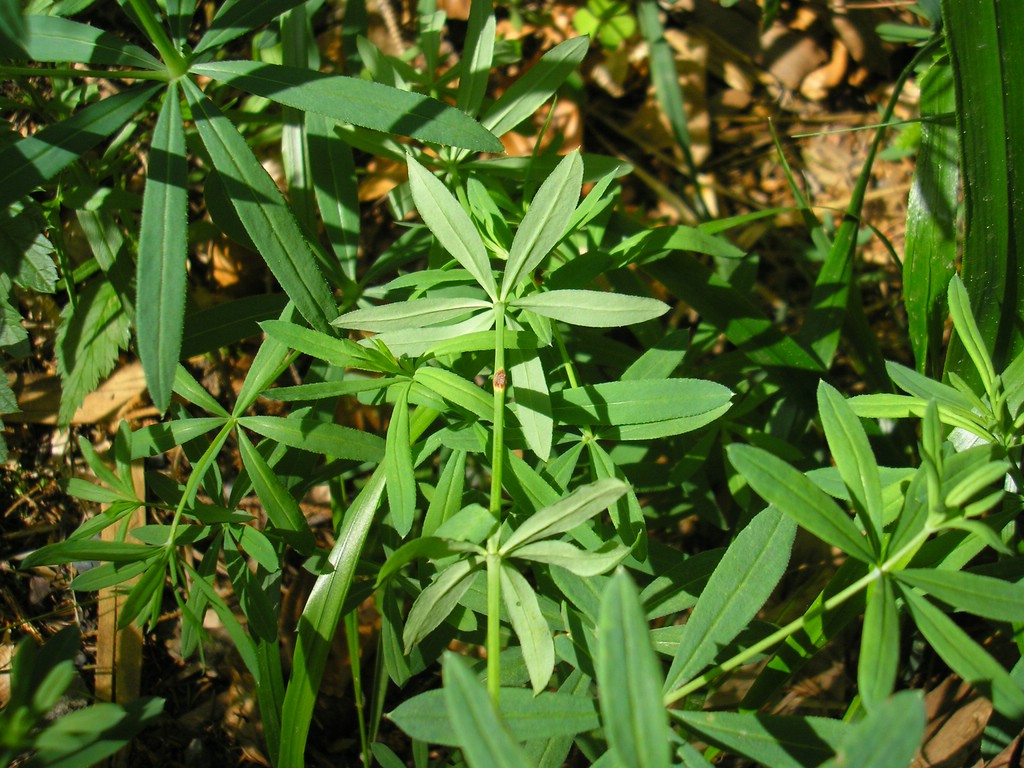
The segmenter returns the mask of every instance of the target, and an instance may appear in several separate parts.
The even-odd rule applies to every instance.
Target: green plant
[[[100,703],[66,712],[56,718],[52,714],[78,674],[74,662],[79,652],[80,638],[76,628],[66,628],[38,648],[28,637],[19,644],[10,669],[10,698],[0,714],[0,764],[9,765],[16,758],[29,757],[18,765],[37,766],[87,767],[98,763],[119,750],[162,711],[164,700],[153,698],[140,699],[124,706],[108,703]]]
[[[879,130],[841,223],[830,232],[801,195],[796,198],[821,265],[801,333],[787,336],[749,297],[759,261],[723,236],[762,213],[690,226],[647,227],[616,210],[620,162],[552,146],[527,158],[474,157],[549,103],[586,54],[586,39],[561,42],[494,101],[487,94],[490,69],[517,54],[513,44],[497,39],[490,3],[473,3],[461,58],[447,61],[440,42],[445,16],[422,2],[415,52],[391,57],[354,35],[345,55],[378,83],[318,74],[306,22],[318,3],[225,3],[189,51],[185,43],[190,17],[178,3],[125,2],[161,61],[111,36],[57,17],[2,13],[7,50],[41,62],[73,49],[87,65],[138,66],[118,76],[155,81],[98,101],[0,152],[9,203],[54,178],[94,195],[74,161],[109,135],[119,135],[97,163],[124,185],[126,137],[151,129],[149,170],[141,211],[77,208],[103,278],[60,267],[68,294],[64,374],[85,392],[133,327],[155,401],[170,410],[166,422],[133,431],[122,424],[107,464],[84,439],[78,447],[99,482],[68,481],[71,494],[106,506],[67,539],[34,551],[23,566],[102,560],[71,583],[85,592],[133,579],[120,620],[154,624],[169,596],[181,610],[183,654],[201,653],[205,612],[215,610],[254,679],[269,759],[276,766],[301,766],[332,638],[343,620],[352,640],[356,608],[371,593],[381,614],[377,672],[353,667],[361,759],[389,766],[405,762],[378,739],[388,692],[441,665],[443,686],[402,700],[387,716],[410,737],[416,765],[560,766],[569,758],[597,765],[706,766],[720,749],[769,766],[907,765],[925,730],[923,702],[903,664],[907,637],[922,638],[948,666],[991,698],[997,714],[985,732],[985,751],[1003,748],[1024,722],[1019,636],[985,645],[976,638],[989,627],[1024,623],[1018,533],[1024,357],[1011,355],[968,287],[918,257],[950,258],[950,226],[935,210],[907,259],[908,313],[927,336],[915,349],[918,371],[884,361],[859,310],[856,257],[860,219]],[[266,334],[233,402],[225,407],[180,363],[181,260],[188,244],[181,214],[189,187],[189,155],[204,165],[206,203],[217,225],[263,254],[290,301],[254,301],[245,326]],[[860,621],[856,694],[834,717],[766,714],[793,676]],[[387,198],[404,231],[395,241],[357,256],[360,219],[354,184],[359,152],[401,163],[409,175]],[[289,196],[286,204],[244,137],[224,115],[242,91],[282,103],[281,113],[233,112],[281,140]],[[656,3],[637,6],[659,100],[684,148],[685,118]],[[289,678],[281,670],[280,589],[290,557],[317,577],[298,624]],[[798,528],[842,554],[841,563],[793,596],[786,584]],[[215,60],[214,50],[276,18],[284,63]],[[896,84],[926,69],[927,108],[938,117],[949,101],[943,36],[934,35]],[[826,381],[843,338],[871,384],[904,391],[846,398]],[[306,490],[327,484],[335,516],[334,546],[320,547],[298,504]],[[966,359],[939,382],[939,294],[946,296]],[[185,477],[150,471],[143,499],[129,479],[132,462],[180,449],[191,466]],[[734,711],[704,711],[736,670],[760,664],[755,683]],[[340,401],[386,414],[383,435],[355,429],[335,417]],[[695,513],[710,534],[694,551],[677,548],[679,520]],[[55,90],[74,104],[97,94],[63,82],[95,71],[51,68]],[[924,129],[922,164],[944,156],[949,131],[934,123]],[[681,326],[666,299],[683,302],[701,315],[692,327]],[[214,587],[222,564],[244,618]],[[128,515],[144,506],[156,511],[155,523],[127,530]],[[444,651],[454,639],[485,653],[480,663]],[[238,510],[251,492],[263,503],[264,523]],[[237,451],[242,472],[226,478],[219,457]],[[161,87],[166,95],[154,125],[145,106]],[[951,615],[963,610],[983,620],[969,632]],[[890,421],[920,418],[920,440]],[[44,204],[59,208],[68,198],[61,182]],[[2,65],[11,76],[38,75],[39,68]],[[174,248],[147,250],[165,230]],[[28,267],[47,263],[20,243]],[[117,541],[96,541],[95,534],[114,525]],[[174,308],[146,321],[142,306]],[[699,188],[693,190],[693,215],[705,214]],[[198,348],[227,339],[210,329]],[[396,132],[438,146],[400,143]],[[426,742],[448,748],[428,759]],[[198,75],[223,83],[200,90]]]

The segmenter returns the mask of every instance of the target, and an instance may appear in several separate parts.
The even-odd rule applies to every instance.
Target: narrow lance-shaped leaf
[[[468,591],[479,572],[479,562],[475,558],[458,561],[438,574],[434,581],[419,594],[410,611],[403,635],[406,654],[449,616],[464,594]]]
[[[622,481],[615,479],[605,479],[578,488],[562,500],[537,512],[516,529],[502,545],[501,550],[502,554],[511,554],[519,546],[568,531],[606,509],[626,493],[627,487]]]
[[[835,757],[824,764],[820,768],[842,768],[846,766],[869,766],[873,768],[905,768],[913,763],[913,759],[923,740],[926,721],[925,709],[920,691],[902,691],[876,705],[863,719],[853,724],[838,746]]]
[[[534,350],[522,351],[509,349],[508,354],[510,375],[516,404],[516,413],[529,447],[543,461],[547,461],[550,455],[553,432],[553,421],[551,411],[551,402],[542,361],[538,353]]]
[[[523,280],[531,276],[532,272],[560,241],[575,210],[582,186],[583,164],[579,151],[574,151],[561,161],[552,174],[542,183],[517,231],[510,249],[502,281],[500,298],[504,301]]]
[[[329,323],[337,314],[335,301],[316,263],[315,257],[273,180],[255,157],[248,145],[232,124],[189,78],[183,78],[184,87],[200,136],[222,178],[239,218],[270,268],[303,317],[316,329],[329,333]]]
[[[314,70],[250,61],[225,61],[192,66],[191,72],[221,81],[243,90],[300,110],[317,113],[334,120],[388,133],[409,136],[423,141],[481,151],[503,152],[502,144],[478,123],[463,112],[442,102],[423,95],[356,78],[321,73]]]
[[[490,0],[480,0],[470,5],[466,43],[461,63],[462,69],[456,100],[456,107],[473,116],[479,110],[485,95],[493,58],[496,29],[496,21]]]
[[[975,367],[987,392],[991,392],[994,386],[996,376],[992,361],[983,336],[973,313],[971,303],[966,289],[959,276],[954,276],[950,281],[948,288],[948,300],[955,330],[960,343]]]
[[[661,700],[662,676],[648,633],[648,628],[636,589],[626,572],[620,569],[610,581],[602,596],[598,624],[598,650],[594,661],[600,694],[602,720],[611,750],[617,755],[619,764],[637,766],[641,768],[667,768],[670,764],[670,735],[667,712]]]
[[[399,535],[404,538],[410,531],[414,522],[416,497],[416,482],[409,438],[409,393],[411,382],[397,385],[398,395],[388,427],[385,448],[385,463],[387,474],[387,497],[392,522]]]
[[[904,569],[893,574],[899,581],[921,589],[957,609],[997,621],[1024,623],[1024,583],[1016,583],[972,573],[937,569]]]
[[[195,47],[195,55],[207,50],[216,50],[231,40],[252,31],[294,7],[301,4],[304,0],[226,0],[218,9],[209,28]]]
[[[670,310],[667,304],[651,298],[595,291],[566,289],[534,293],[514,300],[509,304],[521,309],[526,309],[542,316],[574,325],[589,327],[619,327],[638,323],[657,318]]]
[[[187,217],[188,171],[185,142],[177,85],[173,83],[168,88],[153,135],[149,158],[149,166],[143,200],[141,227],[138,246],[136,322],[140,356],[153,404],[162,412],[168,407],[179,360],[184,322],[188,225]]]
[[[361,461],[380,461],[384,454],[383,440],[375,435],[340,425],[309,418],[262,416],[246,416],[238,419],[239,425],[285,445],[335,458],[343,458]]]
[[[859,693],[867,711],[872,714],[892,693],[898,669],[900,646],[899,618],[892,583],[889,577],[883,574],[867,590],[867,604],[862,634],[860,656],[857,673]]]
[[[497,287],[483,240],[469,216],[443,183],[421,165],[410,155],[408,159],[408,169],[411,192],[419,214],[440,244],[454,259],[468,271],[493,300],[497,298]]]
[[[29,15],[24,16],[26,49],[31,59],[40,62],[69,62],[125,66],[156,70],[162,69],[164,64],[138,46],[130,44],[113,34],[89,25],[52,15]]]
[[[553,413],[559,421],[579,425],[618,425],[654,422],[701,415],[713,411],[730,402],[732,394],[727,388],[714,382],[695,379],[674,378],[619,381],[562,390],[553,396]]]
[[[530,768],[529,760],[494,707],[484,688],[469,668],[468,661],[450,652],[444,659],[444,697],[448,716],[470,768]]]
[[[534,692],[538,694],[546,688],[554,671],[555,651],[551,631],[541,611],[537,596],[530,584],[512,565],[503,561],[500,568],[501,594],[513,628],[518,638]]]
[[[272,526],[286,532],[290,531],[299,534],[295,542],[300,550],[311,551],[314,544],[313,536],[296,500],[277,476],[264,457],[253,445],[243,431],[239,430],[237,436],[240,456]]]
[[[453,320],[476,310],[489,309],[492,305],[481,300],[466,298],[423,298],[356,310],[347,313],[334,320],[332,324],[339,327],[356,329],[374,332],[386,332],[420,328]]]
[[[65,120],[43,129],[34,135],[20,140],[0,151],[0,207],[5,207],[55,175],[79,156],[125,125],[150,97],[160,88],[157,84],[131,88],[89,106]]]
[[[769,507],[756,516],[736,537],[711,576],[688,620],[667,678],[666,689],[671,690],[685,683],[715,659],[717,654],[746,627],[762,607],[784,573],[788,563],[796,528],[795,524],[775,508]]]
[[[853,522],[842,509],[810,480],[784,461],[765,451],[751,446],[735,444],[728,447],[729,460],[755,492],[807,530],[827,543],[866,563],[873,564],[876,558]]]
[[[333,251],[346,275],[354,280],[360,225],[360,217],[354,159],[351,146],[338,138],[333,129],[333,121],[311,112],[307,112],[305,118],[308,145],[311,162],[313,186],[324,229]]]

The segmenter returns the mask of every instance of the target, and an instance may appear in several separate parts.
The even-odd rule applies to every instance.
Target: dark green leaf
[[[207,50],[217,50],[226,43],[271,21],[278,16],[296,6],[300,5],[303,0],[226,0],[219,8],[210,26],[195,48],[195,55]]]
[[[288,418],[268,416],[248,416],[238,419],[239,424],[275,441],[291,447],[332,457],[364,461],[381,461],[384,454],[384,442],[377,436],[351,428],[310,418]]]
[[[872,582],[867,592],[867,605],[861,638],[860,655],[857,672],[859,693],[865,708],[872,714],[888,699],[893,690],[899,665],[900,647],[899,619],[892,582],[888,576],[882,575]]]
[[[112,33],[78,22],[52,15],[26,15],[24,19],[25,25],[25,46],[30,59],[41,62],[70,62],[109,65],[116,65],[155,70],[164,69],[161,62],[143,49],[128,43]]]
[[[834,758],[823,764],[820,768],[850,768],[857,766],[876,768],[905,768],[912,763],[924,736],[925,724],[925,711],[920,691],[903,691],[877,704],[863,719],[852,724],[839,744]]]
[[[957,609],[998,621],[1019,623],[1024,621],[1024,582],[1016,583],[986,576],[963,572],[935,569],[904,569],[893,574],[898,580],[911,586],[919,588]]]

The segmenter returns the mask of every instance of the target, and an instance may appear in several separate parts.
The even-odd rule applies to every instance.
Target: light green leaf
[[[315,543],[312,533],[297,501],[288,490],[264,457],[253,445],[243,431],[239,430],[236,435],[241,459],[272,526],[283,531],[291,531],[299,534],[294,544],[299,551],[311,551]]]
[[[583,36],[561,42],[545,54],[528,72],[513,83],[494,103],[481,118],[481,124],[496,136],[501,136],[517,127],[520,123],[530,117],[551,97],[582,61],[589,46],[589,37]]]
[[[509,563],[502,561],[500,568],[501,596],[513,628],[519,640],[526,666],[528,670],[534,693],[538,694],[546,688],[554,671],[555,657],[554,645],[550,629],[541,611],[537,596],[527,580]]]
[[[839,392],[822,380],[818,388],[817,398],[820,416],[828,443],[835,463],[844,483],[849,490],[873,549],[879,550],[883,523],[883,507],[879,469],[864,429],[859,419]]]
[[[467,661],[453,653],[447,653],[444,660],[444,699],[449,719],[461,745],[469,768],[530,768],[530,763],[525,753],[493,706],[483,686],[471,671]]]
[[[173,82],[168,89],[153,135],[143,201],[138,250],[137,276],[136,324],[140,356],[153,404],[162,412],[168,408],[181,350],[185,305],[188,226],[187,214],[188,176],[185,141],[177,87]]]
[[[384,441],[375,435],[337,424],[320,421],[314,418],[290,418],[267,416],[246,416],[238,419],[239,425],[252,430],[275,441],[291,447],[335,458],[341,458],[359,461],[382,461],[384,454]]]
[[[356,78],[326,74],[313,70],[253,61],[224,61],[192,66],[191,72],[224,82],[240,89],[304,111],[316,113],[337,121],[388,133],[409,136],[423,141],[480,151],[503,152],[502,144],[478,123],[460,110],[423,95]]]
[[[489,421],[493,418],[494,409],[493,399],[478,386],[447,370],[431,366],[422,366],[415,371],[414,380],[451,402],[469,411],[482,420]]]
[[[480,562],[475,558],[458,561],[439,573],[433,582],[422,591],[413,604],[406,622],[403,637],[406,655],[448,617],[480,572]]]
[[[535,350],[525,351],[510,349],[507,354],[517,417],[528,445],[539,459],[546,462],[550,458],[553,430],[551,402],[543,364],[539,355]]]
[[[1016,583],[981,575],[965,572],[935,569],[904,569],[893,574],[899,581],[920,589],[957,609],[997,621],[1019,623],[1024,622],[1024,582]]]
[[[725,387],[711,381],[677,378],[668,379],[618,381],[563,390],[553,395],[552,413],[559,422],[583,426],[596,425],[620,425],[670,421],[677,419],[690,419],[714,412],[730,403],[733,394]]]
[[[839,744],[834,758],[823,764],[820,768],[852,768],[859,766],[874,768],[904,768],[912,764],[915,754],[923,741],[926,722],[924,705],[920,691],[902,691],[876,705],[863,719],[852,724]]]
[[[956,674],[972,685],[982,686],[996,711],[1013,720],[1021,720],[1024,716],[1024,693],[1005,668],[939,609],[913,590],[901,586],[900,591],[918,628],[936,652]]]
[[[756,493],[791,518],[799,525],[827,543],[866,563],[873,564],[876,558],[853,522],[841,508],[811,481],[788,464],[766,451],[751,446],[732,444],[727,449],[730,462]]]
[[[480,235],[469,216],[444,184],[410,155],[408,161],[410,188],[414,202],[424,222],[437,239],[439,243],[461,266],[467,270],[492,299],[497,299],[497,287],[486,248]]]
[[[500,703],[502,715],[515,738],[520,741],[571,735],[597,729],[600,725],[596,703],[593,698],[558,692],[544,692],[535,696],[532,691],[524,688],[501,688]],[[445,710],[442,690],[432,690],[407,699],[386,716],[411,737],[428,743],[459,747],[461,743]]]
[[[333,129],[333,121],[308,111],[305,116],[305,122],[313,185],[325,232],[333,250],[347,276],[354,279],[360,226],[360,216],[355,166],[352,149],[346,142],[339,140]]]
[[[589,327],[622,327],[657,318],[669,311],[668,304],[650,298],[595,291],[566,289],[535,293],[513,300],[510,305],[520,309],[525,309],[545,317],[575,325]]]
[[[329,323],[337,314],[336,303],[318,266],[311,248],[276,185],[233,125],[190,79],[183,78],[184,87],[198,131],[222,180],[240,220],[269,267],[304,318],[317,330],[329,332]]]
[[[966,288],[958,275],[954,275],[951,279],[948,288],[948,301],[957,337],[979,374],[986,392],[992,392],[996,381],[996,375],[989,351],[974,316]]]
[[[127,543],[90,540],[69,539],[65,541],[47,545],[30,553],[22,562],[23,568],[31,568],[41,565],[61,565],[75,562],[92,560],[118,562],[131,562],[150,559],[161,554],[165,550],[161,548]]]
[[[900,638],[899,619],[892,582],[884,573],[868,587],[866,599],[866,610],[861,638],[860,656],[857,671],[858,689],[865,708],[869,713],[874,713],[878,707],[883,705],[892,692],[898,670],[900,651]]]
[[[513,555],[517,547],[554,536],[572,529],[608,508],[627,492],[627,485],[618,479],[605,479],[578,488],[560,501],[537,512],[516,529],[502,545],[500,551],[504,556]]]
[[[52,15],[30,15],[24,16],[25,30],[24,43],[30,59],[40,62],[69,62],[123,66],[154,70],[163,70],[164,64],[138,46],[130,44],[113,34],[89,25]]]
[[[800,717],[731,712],[693,712],[670,709],[670,714],[688,729],[722,750],[749,758],[758,764],[778,768],[807,768],[818,765],[833,756],[846,737],[851,727],[842,721],[819,717]]]
[[[263,533],[250,525],[237,528],[237,540],[244,551],[248,555],[267,571],[272,573],[280,569],[280,564],[274,546]]]
[[[344,328],[350,328],[373,332],[382,332],[422,328],[447,322],[473,311],[491,308],[491,304],[482,300],[467,298],[422,298],[361,309],[346,313],[333,321],[333,325]]]
[[[673,690],[688,681],[716,659],[717,654],[744,629],[757,614],[783,575],[788,564],[796,529],[796,525],[777,509],[769,507],[754,518],[734,539],[703,590],[688,620],[667,678],[666,690]]]
[[[410,444],[409,427],[409,392],[412,382],[396,385],[398,396],[395,402],[387,432],[385,448],[385,464],[387,476],[386,488],[391,520],[400,537],[404,538],[410,531],[414,522],[416,501],[416,482]]]
[[[20,140],[0,150],[0,208],[5,207],[52,177],[85,152],[110,135],[122,128],[159,89],[158,84],[133,87],[86,107],[69,118],[44,128],[34,135]]]
[[[516,558],[560,566],[583,578],[590,578],[610,571],[630,554],[630,548],[613,541],[606,542],[599,549],[591,551],[581,549],[567,542],[551,540],[543,540],[520,546],[514,552],[512,556]]]
[[[597,629],[598,647],[594,662],[600,694],[599,699],[605,733],[612,751],[617,755],[619,764],[648,768],[666,768],[671,765],[670,752],[670,734],[667,712],[661,700],[662,677],[660,668],[648,635],[648,628],[636,589],[626,572],[620,569],[609,582],[602,597]]]
[[[500,298],[503,302],[525,279],[532,278],[532,272],[560,241],[575,210],[582,186],[583,164],[579,151],[573,151],[562,160],[551,175],[547,177],[538,190],[514,237],[502,279]]]
[[[462,71],[456,96],[456,106],[465,113],[473,115],[479,110],[485,96],[493,58],[496,30],[496,21],[490,0],[483,0],[470,4],[466,41],[461,60]]]
[[[347,339],[340,339],[325,333],[305,328],[285,320],[270,320],[260,324],[261,328],[272,338],[292,349],[325,361],[338,368],[359,368],[372,371],[381,371],[374,356],[370,351],[356,343]]]

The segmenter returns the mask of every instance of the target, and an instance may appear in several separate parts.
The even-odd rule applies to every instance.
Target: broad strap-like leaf
[[[618,764],[649,768],[667,768],[670,764],[670,734],[667,712],[661,700],[662,677],[660,667],[651,644],[646,621],[636,588],[625,571],[620,569],[609,582],[602,596],[597,629],[598,647],[594,662],[600,694],[599,698],[605,733],[611,749],[618,757]]]
[[[850,493],[873,548],[879,549],[883,523],[883,505],[879,469],[865,431],[859,419],[839,392],[824,381],[819,384],[817,398],[820,417],[834,461],[844,482]]]
[[[46,127],[34,135],[20,140],[0,151],[0,207],[5,207],[55,175],[82,154],[124,126],[159,89],[160,85],[144,85],[130,88],[86,107],[65,120]]]
[[[329,322],[337,316],[336,303],[318,266],[312,250],[276,185],[235,127],[189,78],[183,78],[184,89],[199,133],[222,180],[237,214],[260,253],[300,313],[315,329],[330,333]]]
[[[899,618],[892,581],[888,575],[883,574],[867,588],[866,607],[857,672],[858,689],[865,709],[871,714],[889,698],[894,686],[898,670],[900,651]]]
[[[410,155],[408,159],[409,182],[413,200],[424,222],[437,239],[439,243],[461,266],[467,270],[492,299],[497,299],[497,287],[486,248],[480,235],[469,216],[444,184]]]
[[[530,517],[512,533],[502,545],[501,550],[504,555],[513,554],[518,546],[552,537],[570,530],[606,509],[627,492],[626,483],[616,479],[604,479],[578,488],[560,501],[539,511]]]
[[[140,356],[153,404],[162,412],[168,407],[180,356],[184,319],[187,275],[188,205],[188,164],[177,85],[172,83],[169,87],[153,135],[143,202],[137,268],[136,328]]]
[[[423,95],[356,78],[321,73],[315,70],[251,61],[224,61],[192,66],[191,73],[205,76],[294,108],[319,114],[334,120],[388,133],[407,136],[423,141],[480,151],[503,152],[502,144],[478,123],[460,110]]]
[[[530,768],[530,762],[522,748],[495,709],[483,686],[470,669],[467,660],[450,652],[444,658],[444,699],[449,720],[461,746],[469,768]]]
[[[785,572],[797,526],[776,508],[769,507],[756,516],[736,537],[715,569],[689,617],[666,681],[666,690],[675,689],[689,680],[715,659],[718,653],[744,629],[757,614]]]
[[[871,550],[850,517],[829,497],[810,480],[787,463],[766,451],[748,445],[734,444],[728,447],[729,460],[756,493],[791,518],[799,525],[827,543],[866,563],[873,564],[877,557]]]
[[[531,311],[542,316],[574,325],[589,327],[619,327],[639,323],[659,317],[669,311],[669,305],[651,298],[614,293],[584,290],[563,289],[535,293],[515,299],[509,305]]]
[[[163,69],[163,63],[140,47],[128,43],[116,35],[89,25],[52,15],[29,15],[24,16],[25,30],[25,49],[32,60],[42,62],[70,62],[131,67],[155,70]]]
[[[574,151],[565,157],[541,185],[533,199],[527,212],[519,226],[510,249],[502,280],[500,298],[504,301],[519,284],[532,276],[533,271],[560,241],[575,210],[582,186],[583,164],[579,151]]]
[[[501,596],[513,628],[519,641],[534,693],[538,694],[546,688],[554,671],[555,651],[551,631],[541,611],[537,596],[529,582],[510,563],[503,561],[500,566]]]

